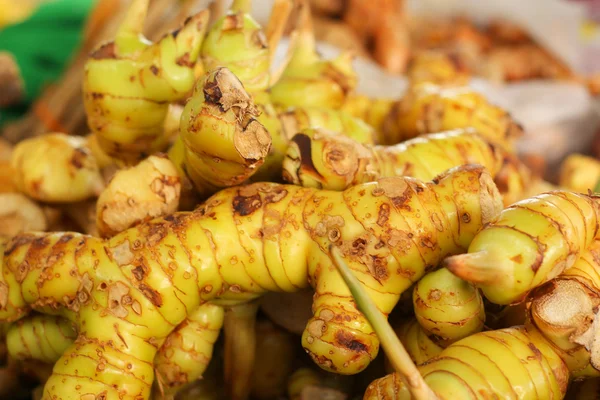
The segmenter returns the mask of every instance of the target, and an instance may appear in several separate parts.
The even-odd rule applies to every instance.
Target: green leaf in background
[[[38,96],[45,86],[57,80],[63,72],[82,41],[87,16],[91,13],[97,0],[44,0],[28,19],[0,30],[0,51],[9,51],[16,60],[25,84],[25,94],[24,103],[6,110],[0,109],[0,127],[9,120],[16,118],[21,114],[24,105],[29,104]]]

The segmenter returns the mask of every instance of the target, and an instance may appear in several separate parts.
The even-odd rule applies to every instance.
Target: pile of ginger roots
[[[16,398],[25,373],[36,390],[26,396],[44,400],[251,399],[408,399],[412,396],[385,359],[378,338],[334,266],[330,248],[336,247],[380,311],[385,314],[426,382],[439,399],[558,399],[597,395],[600,360],[598,307],[600,303],[600,197],[593,192],[600,175],[598,160],[574,153],[564,161],[558,183],[547,182],[520,159],[514,148],[524,130],[512,116],[469,87],[468,79],[444,53],[422,52],[410,59],[407,92],[396,98],[372,98],[357,94],[352,54],[344,51],[334,59],[323,59],[316,50],[307,1],[276,0],[268,26],[263,28],[251,17],[251,0],[235,0],[229,10],[212,20],[207,9],[189,17],[181,27],[153,43],[141,35],[149,0],[134,0],[114,39],[96,48],[86,63],[83,87],[89,134],[77,137],[55,132],[0,146],[0,328],[4,363],[0,381],[1,396]],[[297,20],[285,64],[273,69],[274,52],[293,7]]]

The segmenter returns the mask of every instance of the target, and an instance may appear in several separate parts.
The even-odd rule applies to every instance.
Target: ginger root
[[[105,186],[96,160],[89,148],[85,138],[58,133],[50,133],[45,135],[24,140],[16,145],[12,154],[11,165],[14,176],[14,182],[19,191],[36,200],[51,203],[70,203],[85,200],[98,195]]]
[[[208,24],[209,12],[205,10],[189,18],[179,30],[166,35],[156,43],[151,43],[141,35],[149,0],[134,0],[114,40],[101,46],[92,53],[85,66],[85,76],[83,84],[84,102],[88,124],[95,135],[101,148],[106,154],[127,164],[133,164],[154,152],[163,150],[168,144],[169,138],[165,133],[165,123],[170,103],[184,99],[192,88],[195,81],[195,66]]]
[[[443,264],[455,275],[474,284],[481,289],[486,298],[496,304],[506,305],[522,301],[531,290],[556,277],[572,266],[600,234],[600,197],[566,191],[552,191],[516,203],[503,210],[498,218],[486,226],[474,238],[467,253],[446,258]]]
[[[500,196],[489,175],[481,166],[465,166],[447,172],[428,184],[411,178],[389,178],[351,188],[343,192],[331,192],[271,183],[260,183],[222,190],[193,212],[184,212],[146,222],[106,240],[74,233],[26,233],[18,235],[4,246],[0,290],[0,321],[9,322],[22,318],[33,310],[58,314],[75,323],[79,336],[57,362],[44,390],[45,397],[75,398],[85,395],[104,396],[108,399],[148,399],[154,378],[154,357],[170,333],[203,304],[232,305],[248,302],[268,291],[296,291],[310,285],[315,289],[314,316],[308,323],[302,339],[303,347],[321,368],[341,374],[354,374],[363,370],[378,353],[378,340],[363,315],[357,310],[350,292],[333,266],[329,251],[330,244],[335,243],[383,313],[390,313],[403,291],[441,261],[445,255],[462,253],[483,225],[496,218],[502,207]]]
[[[166,158],[151,156],[134,167],[118,171],[113,177],[104,191],[100,194],[96,206],[97,213],[96,218],[96,225],[100,236],[106,237],[112,236],[130,227],[147,220],[175,212],[178,208],[181,189],[180,179],[176,167]]]

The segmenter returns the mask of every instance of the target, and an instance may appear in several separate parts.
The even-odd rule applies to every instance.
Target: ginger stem
[[[375,305],[362,285],[349,269],[337,247],[330,245],[330,252],[333,257],[333,261],[349,288],[360,310],[365,316],[374,329],[387,356],[396,371],[400,373],[415,400],[430,400],[437,399],[436,395],[426,383],[404,347],[396,335],[383,314]]]
[[[142,34],[148,10],[149,0],[133,0],[122,23],[119,28],[115,38],[115,42],[118,54],[122,56],[129,54],[141,49],[147,44]]]
[[[466,253],[446,258],[443,262],[443,266],[458,277],[472,283],[481,284],[490,284],[494,282],[506,280],[504,273],[510,269],[502,267],[503,262],[501,257],[497,257],[493,252],[487,251],[481,251],[474,253]]]
[[[298,55],[305,54],[314,54],[316,47],[310,6],[307,0],[300,0],[299,3],[300,10],[296,29],[297,35],[294,45],[293,52]]]
[[[232,400],[245,400],[249,398],[252,384],[251,380],[255,358],[256,338],[256,332],[255,328],[256,318],[260,303],[256,301],[235,306],[228,310],[225,316],[224,326],[225,348],[225,355],[224,366],[225,374],[224,379],[227,386],[228,398]]]

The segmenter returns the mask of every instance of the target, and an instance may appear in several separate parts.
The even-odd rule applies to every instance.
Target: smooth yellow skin
[[[295,52],[279,80],[269,89],[273,103],[282,107],[310,107],[332,109],[338,109],[342,107],[347,97],[356,87],[357,77],[352,65],[353,57],[350,53],[343,53],[333,60],[320,60],[316,53],[301,50]]]
[[[335,132],[338,132],[360,143],[367,144],[374,144],[376,134],[373,128],[361,120],[354,117],[345,111],[322,108],[300,107],[295,107],[281,112],[280,116],[285,134],[289,140],[296,134],[306,129],[321,128]]]
[[[230,11],[226,15],[217,20],[208,32],[201,49],[201,56],[203,64],[208,71],[224,66],[231,70],[243,83],[249,92],[258,92],[267,90],[270,78],[270,52],[265,34],[260,26],[251,15],[242,11],[238,12]]]
[[[12,324],[7,333],[6,340],[9,355],[15,359],[20,360],[37,360],[47,363],[55,363],[69,346],[71,346],[77,334],[73,327],[73,324],[64,318],[41,314],[29,317]]]
[[[152,45],[142,42],[130,49],[131,41],[126,42],[128,47],[121,52],[118,42],[104,45],[93,53],[85,65],[85,76],[83,84],[84,102],[90,128],[97,136],[98,143],[105,153],[126,163],[134,163],[145,156],[165,148],[169,139],[165,133],[164,123],[169,109],[169,102],[175,102],[185,97],[192,88],[195,81],[194,68],[207,27],[209,11],[203,11],[190,18],[177,34],[173,33],[166,35],[158,42]]]
[[[510,146],[514,140],[522,135],[522,129],[517,123],[513,121],[508,113],[502,109],[491,104],[481,95],[467,87],[459,88],[444,88],[431,84],[423,84],[411,86],[404,98],[396,103],[387,117],[383,127],[384,135],[382,144],[394,144],[423,134],[461,128],[472,127],[485,137],[503,144]]]
[[[364,183],[385,177],[400,176],[410,176],[425,180],[433,179],[437,175],[450,168],[471,163],[483,165],[495,179],[504,198],[504,204],[509,205],[521,197],[531,178],[529,171],[520,161],[501,146],[496,145],[472,129],[468,128],[420,136],[393,146],[375,146],[359,143],[340,134],[322,129],[306,129],[292,138],[283,163],[284,178],[287,182],[304,186],[333,190],[343,190],[354,185]]]
[[[594,329],[593,323],[596,318],[597,297],[600,292],[600,241],[596,240],[580,257],[573,266],[565,271],[558,277],[541,287],[539,291],[533,293],[531,304],[529,308],[530,321],[555,348],[567,365],[573,377],[587,378],[600,376],[600,371],[593,366],[591,353],[583,344],[579,338],[589,329]]]
[[[68,203],[82,201],[98,195],[103,188],[104,184],[97,161],[89,149],[85,138],[58,133],[50,133],[45,135],[24,140],[15,146],[11,160],[11,167],[14,174],[13,180],[19,191],[36,200],[51,203]]]
[[[222,307],[208,303],[199,307],[181,324],[170,334],[161,348],[154,361],[156,365],[157,380],[161,383],[166,392],[170,392],[182,385],[193,382],[202,377],[212,357],[214,344],[219,336],[224,320],[224,311]]]
[[[561,165],[559,175],[559,185],[567,189],[586,194],[589,190],[594,191],[600,179],[600,161],[595,158],[578,154],[571,154],[565,159]]]
[[[506,305],[523,300],[529,291],[554,278],[573,265],[584,251],[588,248],[599,234],[600,224],[600,201],[598,197],[566,191],[553,191],[518,202],[502,211],[499,217],[477,234],[469,247],[469,253],[447,258],[443,263],[453,273],[462,279],[472,282],[481,289],[486,298],[496,304]]]
[[[398,337],[401,341],[409,355],[416,365],[420,365],[439,355],[444,349],[430,338],[416,319],[412,319],[401,324],[395,331]]]
[[[109,237],[141,222],[172,213],[178,210],[181,189],[181,185],[178,171],[174,164],[167,158],[151,156],[133,167],[117,171],[105,189],[98,198],[96,208],[96,225],[100,236]]]
[[[421,327],[438,338],[438,342],[443,343],[443,348],[456,341],[481,331],[484,326],[486,316],[482,297],[476,287],[458,278],[446,269],[443,268],[425,275],[413,288],[413,300],[415,316]]]
[[[93,133],[86,135],[87,142],[87,146],[89,150],[96,160],[97,165],[101,170],[110,166],[118,165],[118,161],[108,155],[100,146],[98,142],[97,136]]]
[[[107,240],[73,233],[27,233],[16,236],[4,248],[0,289],[0,322],[9,322],[24,317],[32,310],[61,315],[76,324],[79,334],[76,344],[70,347],[57,362],[44,390],[44,398],[80,399],[83,394],[105,395],[107,400],[148,399],[153,381],[154,357],[170,333],[207,301],[220,305],[234,305],[249,301],[268,291],[298,291],[310,285],[315,289],[314,314],[303,335],[303,346],[321,368],[341,374],[354,374],[363,370],[378,353],[378,340],[364,316],[359,312],[345,283],[333,266],[328,250],[333,241],[383,313],[390,313],[404,290],[442,260],[445,255],[464,252],[476,232],[486,223],[497,216],[502,207],[500,197],[488,173],[480,167],[464,167],[449,172],[434,182],[425,183],[409,178],[390,178],[351,188],[344,192],[331,192],[271,183],[262,183],[226,189],[213,196],[193,212],[181,212],[136,226]],[[467,212],[469,219],[461,218]]]
[[[256,119],[259,111],[254,104],[252,98],[245,90],[243,85],[232,72],[225,68],[217,68],[196,84],[193,94],[186,104],[181,119],[180,134],[185,147],[185,165],[187,174],[193,183],[197,192],[206,197],[221,188],[241,184],[255,173],[263,163],[271,147],[271,136],[264,126]]]
[[[569,375],[567,367],[546,342],[535,330],[526,330],[522,326],[494,331],[478,333],[454,343],[424,365],[419,366],[419,370],[423,376],[425,381],[441,400],[470,399],[488,399],[492,398],[533,400],[560,399],[564,397],[567,387]],[[395,372],[370,384],[363,398],[365,400],[393,400],[412,399],[411,395]]]
[[[379,98],[369,98],[368,96],[357,94],[350,94],[341,108],[341,111],[345,111],[354,117],[360,119],[375,129],[379,137],[381,135],[383,124],[386,118],[395,102],[393,99]]]

